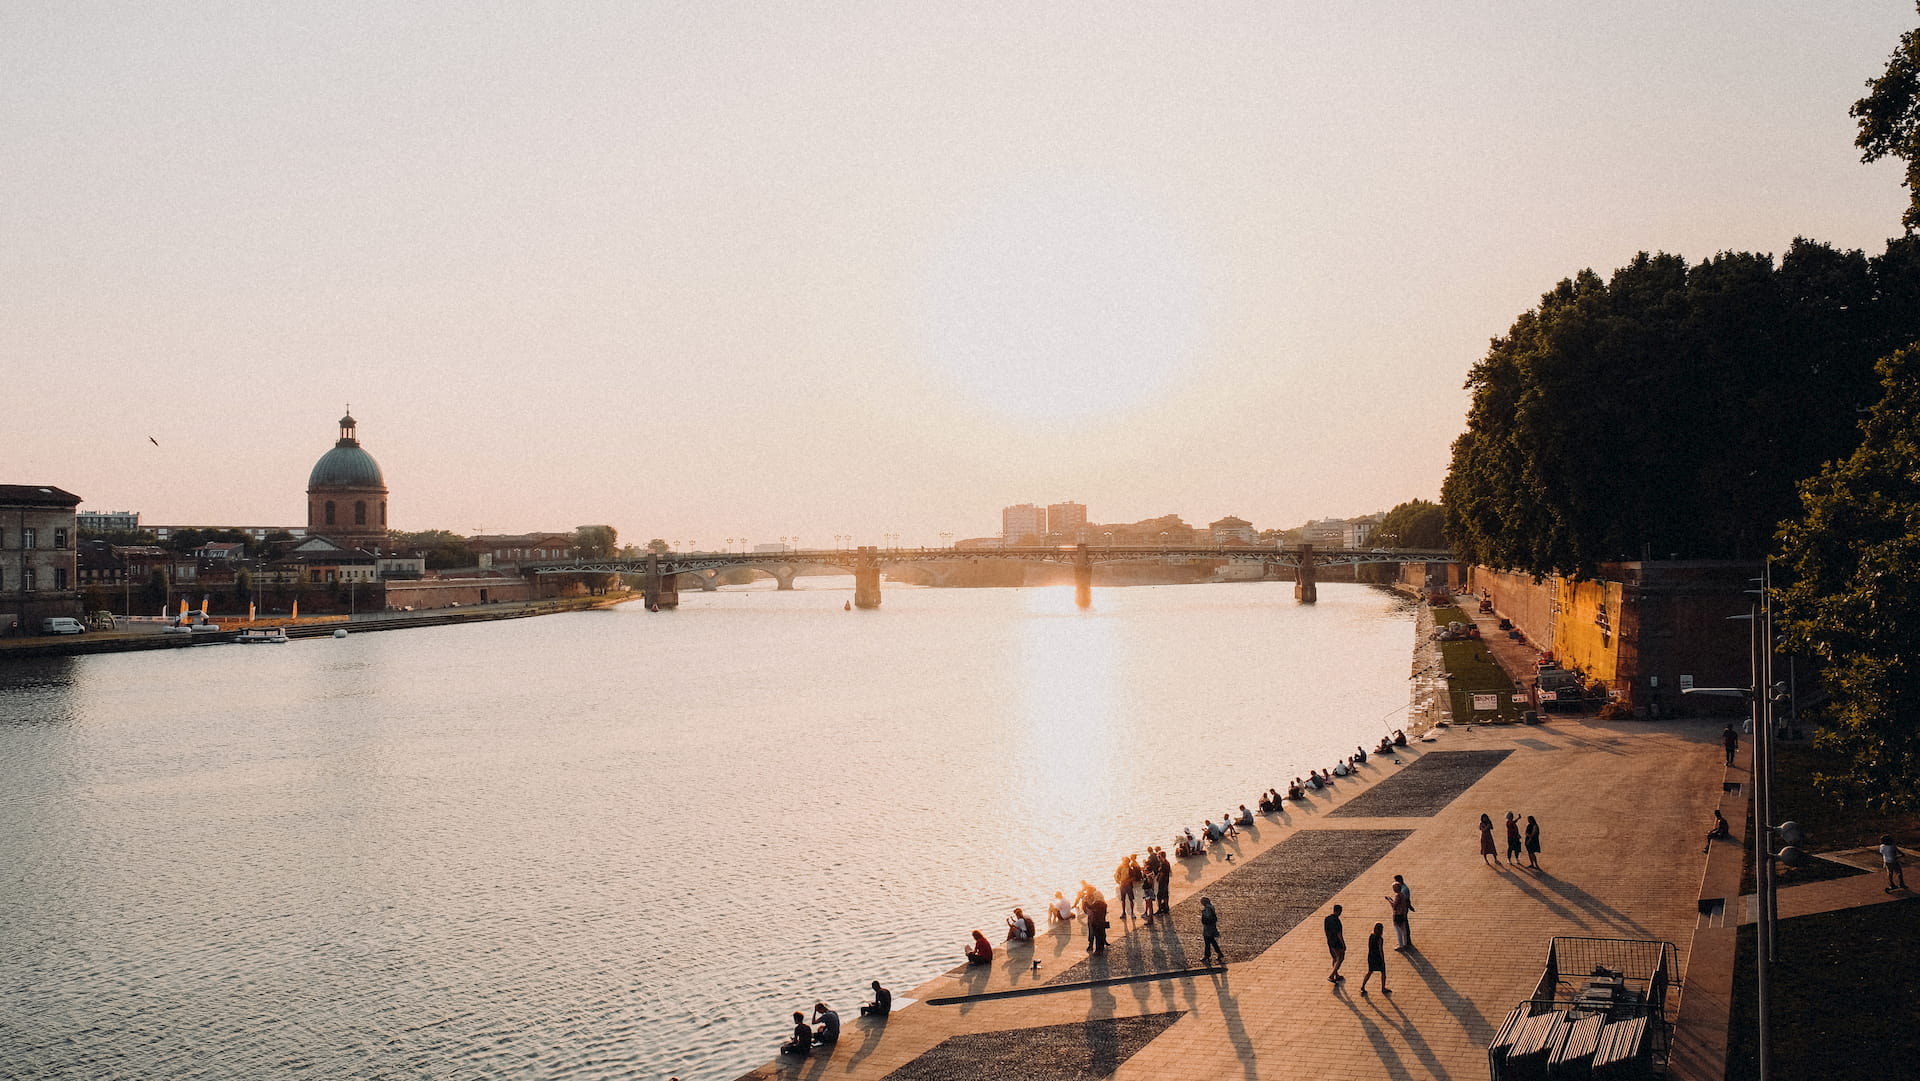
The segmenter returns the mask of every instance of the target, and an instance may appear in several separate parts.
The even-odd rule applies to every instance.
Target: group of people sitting
[[[792,1015],[794,1026],[792,1038],[780,1047],[780,1054],[806,1058],[816,1046],[831,1049],[840,1035],[840,1021],[838,1013],[822,1002],[817,1001],[814,1006],[811,1027],[805,1014],[796,1010]],[[874,998],[860,1007],[862,1016],[878,1016],[884,1018],[891,1013],[892,994],[876,980],[871,982]]]

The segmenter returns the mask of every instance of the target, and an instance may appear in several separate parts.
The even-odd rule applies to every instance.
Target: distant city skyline
[[[1900,164],[1860,165],[1849,109],[1916,17],[1912,2],[1552,8],[1272,6],[1192,13],[1094,6],[854,4],[732,8],[605,4],[487,10],[427,0],[406,6],[340,5],[300,17],[213,5],[16,9],[1,40],[1,325],[8,400],[0,482],[60,486],[93,510],[139,509],[151,522],[301,522],[304,477],[348,401],[394,492],[392,529],[511,533],[607,522],[628,539],[906,538],[986,535],[1010,495],[1071,492],[1104,521],[1236,515],[1265,526],[1435,499],[1466,410],[1466,372],[1544,290],[1587,266],[1605,274],[1642,250],[1782,252],[1797,235],[1873,251],[1900,228]]]

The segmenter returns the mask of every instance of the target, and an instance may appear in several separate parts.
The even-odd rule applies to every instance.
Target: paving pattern
[[[882,1081],[974,1081],[987,1078],[1019,1078],[1025,1081],[1095,1081],[1106,1078],[1186,1012],[1177,1010],[1147,1015],[963,1035],[949,1038],[906,1065],[887,1074]]]
[[[1723,798],[1719,720],[1606,721],[1558,717],[1552,726],[1441,730],[1438,744],[1422,744],[1290,809],[1287,816],[1175,870],[1173,928],[1116,919],[1102,972],[1087,964],[1080,922],[1043,931],[1033,943],[996,949],[994,964],[955,970],[910,992],[917,1002],[882,1023],[853,1018],[831,1058],[772,1061],[750,1075],[759,1081],[915,1081],[950,1078],[1145,1081],[1253,1081],[1309,1074],[1317,1081],[1466,1081],[1487,1076],[1486,1046],[1500,1020],[1537,985],[1552,935],[1676,942],[1687,981],[1678,1002],[1683,1020],[1700,1009],[1692,965],[1705,856],[1699,840]],[[1414,950],[1386,956],[1393,995],[1359,995],[1367,932],[1388,918],[1387,883],[1402,873],[1415,892]],[[1483,861],[1478,851],[1477,817],[1509,811],[1538,816],[1545,843],[1538,869]],[[1202,894],[1219,905],[1226,970],[1111,985],[1065,986],[1076,979],[1196,967],[1201,946],[1196,912]],[[1335,901],[1345,906],[1348,982],[1328,982],[1329,957],[1317,920]],[[1863,875],[1783,891],[1782,906],[1827,890],[1883,897],[1881,883]],[[1725,1053],[1684,1028],[1675,1050],[1707,1061]],[[982,996],[1012,988],[1044,991],[1017,997]],[[950,1005],[927,1005],[931,998],[963,998]]]
[[[1435,816],[1513,753],[1510,749],[1493,750],[1429,751],[1395,774],[1328,813],[1330,817],[1413,818]]]
[[[1199,967],[1202,952],[1200,898],[1211,897],[1218,912],[1221,946],[1231,964],[1260,955],[1410,835],[1408,830],[1301,830],[1173,906],[1172,920],[1159,919],[1151,929],[1139,924],[1133,932],[1113,942],[1104,956],[1086,958],[1047,982],[1062,983]]]

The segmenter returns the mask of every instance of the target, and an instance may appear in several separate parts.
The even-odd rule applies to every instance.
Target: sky
[[[1468,369],[1554,283],[1589,266],[1605,273],[1641,252],[1783,251],[1797,235],[1878,252],[1906,200],[1896,163],[1861,164],[1848,109],[1919,16],[1912,1],[1537,4],[522,3],[118,4],[13,0],[0,14],[0,482],[60,485],[93,510],[138,510],[147,524],[301,525],[306,477],[348,405],[389,486],[393,527],[496,533],[613,523],[624,540],[905,543],[997,534],[1003,505],[1078,500],[1099,523],[1177,513],[1196,525],[1233,513],[1267,529],[1436,498],[1465,415]]]

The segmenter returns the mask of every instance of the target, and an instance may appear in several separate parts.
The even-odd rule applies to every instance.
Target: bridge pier
[[[658,552],[650,552],[648,558],[644,588],[645,606],[651,611],[677,608],[678,599],[677,578],[671,572],[663,573],[660,568]]]
[[[1075,602],[1080,609],[1091,608],[1092,565],[1088,545],[1080,542],[1076,549],[1074,564]]]
[[[1312,545],[1304,544],[1298,549],[1299,557],[1295,578],[1295,596],[1298,603],[1309,604],[1317,602],[1317,589]]]
[[[708,571],[696,572],[696,577],[703,592],[712,592],[717,591],[719,583],[719,575],[717,571]]]
[[[855,584],[854,606],[861,609],[877,609],[882,601],[880,588],[881,574],[876,546],[861,546],[857,550],[854,572]]]
[[[777,584],[775,588],[779,591],[790,591],[794,589],[794,580],[797,572],[797,568],[790,566],[771,568],[764,568],[775,577]]]

